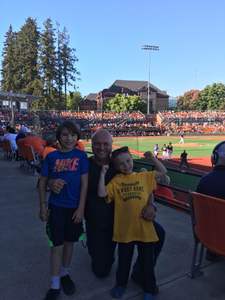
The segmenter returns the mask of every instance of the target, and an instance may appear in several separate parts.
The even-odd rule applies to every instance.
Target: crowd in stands
[[[205,112],[193,111],[188,111],[176,112],[172,111],[160,112],[157,116],[153,115],[147,116],[140,112],[125,112],[121,113],[109,112],[103,112],[87,111],[83,112],[69,111],[41,111],[37,112],[14,112],[15,128],[18,132],[20,124],[27,126],[33,131],[38,131],[37,128],[39,128],[39,133],[45,135],[55,130],[60,123],[65,120],[75,120],[80,125],[83,137],[84,138],[90,138],[93,132],[95,132],[97,128],[103,127],[109,130],[113,136],[134,136],[138,135],[143,136],[159,135],[164,134],[178,134],[182,132],[186,134],[220,134],[225,132],[225,112],[209,111]],[[6,127],[9,123],[11,119],[11,111],[0,111],[0,127]]]
[[[126,112],[122,113],[104,112],[76,112],[64,111],[60,112],[52,111],[43,111],[39,112],[23,113],[16,112],[14,116],[17,131],[21,123],[28,127],[33,131],[37,127],[39,127],[42,134],[45,135],[49,132],[54,131],[61,122],[65,120],[75,120],[80,126],[84,137],[90,137],[95,130],[100,127],[107,128],[113,135],[118,136],[145,135],[143,136],[160,134],[160,127],[154,125],[154,116],[146,116],[140,112]],[[10,120],[11,112],[7,111],[0,115],[1,126],[6,127]]]
[[[165,128],[167,133],[177,133],[182,132],[190,134],[210,134],[225,133],[225,112],[221,111],[208,111],[204,112],[194,111],[184,111],[180,112],[169,111],[165,112],[162,112],[159,114],[161,126]]]
[[[185,121],[189,120],[193,122],[210,122],[208,121],[216,122],[223,121],[225,118],[225,112],[221,111],[206,111],[202,112],[198,111],[182,111],[178,112],[172,111],[167,111],[165,112],[161,112],[160,114],[163,119],[163,120],[178,121],[183,122],[181,121],[187,122]]]

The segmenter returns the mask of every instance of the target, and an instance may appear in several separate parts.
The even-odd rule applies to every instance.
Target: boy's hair
[[[60,137],[63,130],[65,128],[70,132],[74,134],[77,134],[77,140],[79,140],[80,136],[80,130],[78,126],[78,125],[71,121],[65,121],[57,128],[56,133],[56,138],[59,142],[60,141]]]
[[[129,153],[130,155],[129,148],[126,146],[122,147],[117,149],[112,152],[112,157],[111,155],[112,160],[113,160],[118,157],[121,153]]]

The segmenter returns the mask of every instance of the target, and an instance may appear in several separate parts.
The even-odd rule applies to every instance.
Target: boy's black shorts
[[[64,242],[74,242],[78,241],[83,232],[83,226],[82,222],[78,223],[74,223],[72,219],[73,214],[75,210],[74,208],[70,208],[58,207],[53,205],[49,205],[49,216],[48,221],[46,225],[46,230],[49,240],[50,246],[56,247],[64,244]]]

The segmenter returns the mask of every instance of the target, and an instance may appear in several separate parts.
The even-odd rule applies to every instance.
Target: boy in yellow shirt
[[[118,243],[118,267],[116,275],[116,286],[110,291],[112,298],[121,298],[125,291],[128,279],[135,244],[137,246],[140,259],[141,268],[143,273],[144,281],[143,287],[144,291],[144,300],[154,300],[153,294],[156,287],[156,283],[154,271],[154,242],[159,241],[152,222],[146,221],[143,217],[143,209],[149,201],[153,201],[153,191],[156,187],[156,183],[155,176],[165,175],[166,171],[165,167],[157,160],[156,164],[160,172],[152,171],[141,172],[139,173],[133,172],[133,160],[128,147],[122,147],[112,152],[112,162],[118,174],[113,178],[107,186],[105,186],[105,176],[108,166],[104,165],[101,172],[98,190],[98,196],[105,197],[107,202],[114,201],[115,208],[114,213],[114,219],[113,240]],[[155,160],[151,152],[145,152],[145,158]]]

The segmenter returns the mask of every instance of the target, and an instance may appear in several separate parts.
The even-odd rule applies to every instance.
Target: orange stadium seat
[[[224,232],[225,224],[225,200],[194,192],[191,192],[192,222],[193,233],[195,242],[192,261],[191,270],[191,277],[194,278],[202,273],[200,270],[204,252],[204,247],[215,253],[222,256],[225,256],[225,236]]]
[[[12,160],[13,156],[14,158],[14,153],[11,147],[11,145],[9,141],[8,140],[4,140],[2,143],[2,147],[5,159]]]

